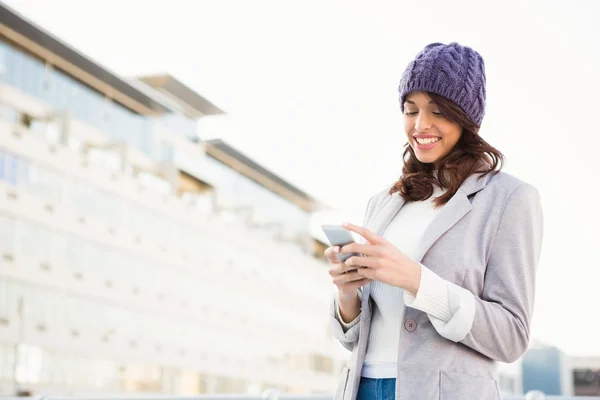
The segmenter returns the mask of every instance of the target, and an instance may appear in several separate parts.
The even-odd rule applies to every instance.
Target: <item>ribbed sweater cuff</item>
[[[406,305],[412,308],[417,309],[445,322],[451,321],[453,314],[450,304],[448,282],[421,264],[421,276],[419,289],[417,295],[415,296],[405,290],[404,293],[404,301]]]

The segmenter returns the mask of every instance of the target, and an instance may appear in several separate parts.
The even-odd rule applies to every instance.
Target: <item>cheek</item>
[[[446,144],[452,147],[458,142],[461,136],[462,130],[460,127],[450,126],[444,132],[444,137]]]
[[[409,137],[410,139],[410,135],[414,129],[414,123],[409,119],[405,117],[403,120],[404,131],[408,138]]]

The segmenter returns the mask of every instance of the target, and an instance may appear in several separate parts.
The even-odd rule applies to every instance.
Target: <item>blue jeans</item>
[[[394,400],[395,398],[396,379],[392,378],[380,379],[374,379],[362,377],[360,381],[357,400]]]

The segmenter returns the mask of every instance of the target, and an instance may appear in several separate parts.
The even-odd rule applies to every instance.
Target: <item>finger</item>
[[[345,263],[349,268],[364,267],[373,268],[377,268],[380,262],[379,258],[373,257],[367,257],[353,256],[346,260]]]
[[[347,265],[344,263],[336,263],[331,265],[329,269],[329,274],[333,277],[345,274],[350,271],[356,270],[358,268],[355,266],[351,266]]]
[[[364,286],[369,283],[373,281],[372,280],[367,278],[365,278],[349,283],[348,285],[350,288],[357,289]]]
[[[376,280],[377,270],[374,268],[361,268],[357,269],[356,273],[365,278],[373,280]]]
[[[384,239],[370,231],[369,229],[349,223],[345,223],[341,225],[346,229],[356,233],[363,237],[367,241],[372,244],[379,244],[384,242]]]
[[[340,250],[340,253],[357,253],[362,254],[368,256],[374,256],[378,254],[378,248],[371,244],[366,244],[352,243],[342,247]]]
[[[359,280],[364,279],[364,277],[359,274],[357,270],[353,270],[353,271],[335,276],[332,280],[332,282],[336,285],[342,285]]]

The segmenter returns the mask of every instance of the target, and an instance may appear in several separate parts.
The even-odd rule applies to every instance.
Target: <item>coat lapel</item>
[[[372,220],[373,221],[370,225],[369,229],[377,235],[382,236],[385,230],[390,223],[403,206],[405,202],[403,198],[397,192],[390,196],[389,200],[377,210]]]
[[[466,215],[472,208],[467,196],[460,189],[439,212],[425,231],[419,243],[418,248],[415,254],[415,261],[419,263],[430,248],[440,237]]]
[[[465,216],[471,209],[471,204],[469,196],[479,191],[485,187],[492,175],[490,174],[480,179],[481,174],[474,174],[465,180],[458,191],[442,209],[426,230],[419,244],[415,259],[416,262],[421,262],[427,252],[439,238]],[[370,230],[379,236],[383,236],[384,231],[405,203],[404,199],[396,192],[377,210],[371,220],[367,225]],[[370,284],[363,288],[363,297],[364,305],[367,305],[370,292]]]
[[[471,209],[471,203],[468,197],[484,188],[487,183],[489,176],[479,179],[480,174],[475,174],[467,178],[453,197],[445,204],[425,231],[420,241],[415,257],[415,261],[420,263],[427,252],[436,241],[466,215]]]

